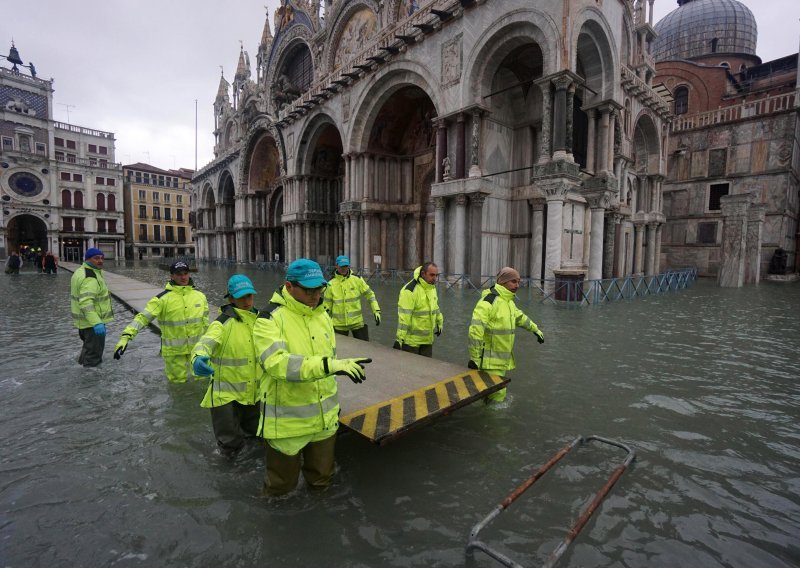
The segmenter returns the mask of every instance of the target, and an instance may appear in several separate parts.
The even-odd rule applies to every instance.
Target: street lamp
[[[21,59],[17,49],[12,40],[12,44],[8,56],[4,56],[0,55],[0,57],[12,63],[12,67],[11,71],[16,74],[19,74],[18,65],[29,69],[31,76],[35,78],[36,76],[36,70],[34,64],[31,62],[26,66]]]

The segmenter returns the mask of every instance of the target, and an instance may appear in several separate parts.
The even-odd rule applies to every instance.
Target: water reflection
[[[520,299],[520,306],[544,329],[547,341],[543,346],[521,331],[508,402],[503,408],[474,405],[381,449],[352,436],[342,436],[337,451],[339,473],[334,488],[320,498],[302,491],[270,504],[257,497],[263,474],[260,449],[254,445],[233,465],[217,456],[208,414],[199,407],[204,384],[168,385],[154,334],[142,332],[118,363],[108,353],[100,369],[84,369],[75,362],[81,344],[69,320],[68,272],[52,276],[27,273],[0,278],[0,346],[4,368],[0,381],[4,407],[0,422],[5,451],[0,459],[0,557],[7,566],[206,565],[251,565],[259,563],[389,566],[462,565],[469,528],[558,449],[582,432],[620,439],[637,448],[638,462],[625,474],[563,560],[564,566],[791,566],[800,563],[800,479],[797,472],[800,404],[797,306],[800,290],[797,285],[720,290],[706,281],[677,294],[583,309],[563,309]],[[500,517],[484,537],[524,564],[540,564],[622,457],[613,451],[590,446],[575,454]],[[435,357],[466,363],[466,329],[477,294],[471,290],[441,293],[446,330],[434,346]],[[374,341],[392,344],[400,283],[373,284],[384,315],[382,326],[369,330]],[[220,304],[229,269],[205,267],[192,276],[214,306]],[[135,264],[107,268],[162,286],[167,275],[155,265]],[[262,306],[281,281],[280,274],[237,268],[254,279]],[[109,327],[114,342],[132,316],[115,302],[116,319]],[[479,555],[476,565],[494,565]]]

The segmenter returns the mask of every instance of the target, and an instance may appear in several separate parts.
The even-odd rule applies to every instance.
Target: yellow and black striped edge
[[[341,424],[376,443],[383,444],[411,429],[422,425],[438,417],[486,396],[502,388],[508,383],[509,379],[482,371],[474,370],[439,382],[359,410],[351,414],[339,418]]]

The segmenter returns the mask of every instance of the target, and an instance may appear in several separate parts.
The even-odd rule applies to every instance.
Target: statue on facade
[[[786,274],[787,264],[787,254],[785,250],[781,248],[777,248],[772,256],[768,270],[769,274],[783,275]]]
[[[445,156],[442,162],[443,172],[443,181],[447,181],[451,180],[451,164],[449,156]]]
[[[281,73],[272,85],[272,96],[276,109],[281,110],[284,106],[297,98],[301,93],[300,89],[296,86],[294,84],[285,73]]]

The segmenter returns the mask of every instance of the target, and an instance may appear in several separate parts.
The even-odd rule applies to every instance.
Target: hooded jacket
[[[398,302],[398,323],[396,335],[396,339],[401,345],[405,344],[413,347],[433,344],[435,330],[441,330],[443,326],[443,316],[440,311],[438,303],[438,295],[435,285],[429,284],[420,277],[422,266],[416,268],[413,274],[414,278],[402,287]]]
[[[325,308],[331,315],[335,329],[347,331],[364,327],[364,320],[362,314],[361,297],[362,295],[369,301],[373,314],[380,312],[380,307],[376,299],[375,294],[363,278],[354,274],[348,269],[347,275],[342,275],[337,272],[329,282],[325,292],[323,304]]]

